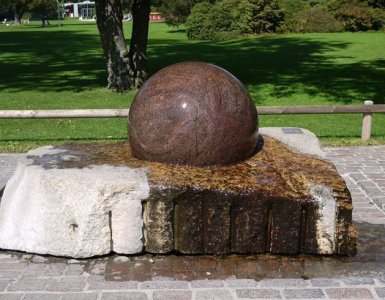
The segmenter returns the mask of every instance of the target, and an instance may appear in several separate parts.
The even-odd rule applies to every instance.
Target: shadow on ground
[[[172,63],[188,60],[200,60],[216,64],[227,69],[239,78],[242,82],[256,90],[263,85],[270,84],[274,86],[270,96],[278,98],[287,97],[299,92],[312,96],[324,96],[332,101],[338,100],[348,103],[358,99],[372,98],[376,103],[385,103],[385,99],[383,91],[385,74],[385,59],[343,64],[339,64],[335,61],[336,57],[330,57],[326,54],[330,51],[347,48],[350,43],[299,38],[295,36],[270,37],[219,42],[203,41],[192,41],[173,39],[150,39],[149,44],[149,68],[151,74]],[[0,46],[2,50],[0,65],[0,88],[10,92],[23,90],[54,91],[80,91],[96,87],[104,87],[106,78],[99,37],[89,24],[84,24],[84,30],[74,30],[68,29],[44,31],[33,28],[27,31],[7,32],[0,32]],[[258,105],[258,95],[253,95]]]
[[[31,31],[9,32],[0,32],[0,45],[2,52],[0,63],[0,69],[3,70],[0,74],[0,89],[7,91],[23,91],[27,90],[40,91],[62,91],[66,90],[77,91],[87,90],[96,87],[102,87],[106,85],[105,80],[104,62],[102,56],[102,52],[99,37],[88,32],[80,30],[76,31]]]
[[[240,40],[221,42],[211,42],[177,43],[173,40],[150,40],[150,71],[153,72],[172,63],[187,60],[200,60],[216,64],[228,70],[235,75],[246,85],[252,85],[256,87],[266,84],[275,85],[271,96],[279,98],[290,96],[300,91],[312,96],[325,96],[332,101],[337,98],[347,104],[354,100],[351,95],[355,95],[359,100],[370,98],[376,103],[385,103],[383,88],[385,81],[385,60],[348,64],[336,64],[335,57],[330,58],[324,53],[338,49],[343,49],[349,46],[349,43],[337,42],[328,42],[289,37],[264,38]],[[258,103],[258,99],[254,98]]]

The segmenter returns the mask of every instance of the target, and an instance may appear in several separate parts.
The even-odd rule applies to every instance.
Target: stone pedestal
[[[187,167],[142,161],[132,157],[128,143],[102,144],[71,144],[54,147],[47,147],[32,151],[20,162],[16,172],[5,188],[0,207],[0,248],[63,256],[84,257],[106,254],[112,251],[124,254],[130,254],[143,252],[164,253],[175,251],[187,254],[250,254],[270,252],[280,254],[354,254],[356,250],[356,233],[352,224],[352,206],[350,194],[344,181],[330,162],[325,159],[314,135],[304,129],[272,129],[262,129],[255,155],[246,161],[234,165],[212,168]]]

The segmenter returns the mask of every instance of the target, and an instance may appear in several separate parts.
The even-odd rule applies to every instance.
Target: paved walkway
[[[137,256],[109,256],[83,260],[78,260],[26,254],[17,252],[0,251],[0,299],[201,299],[205,299],[306,298],[347,298],[370,299],[385,298],[385,215],[381,209],[385,209],[385,146],[365,147],[325,148],[328,156],[336,165],[340,173],[346,180],[353,197],[354,212],[353,217],[359,233],[359,241],[358,254],[354,257],[327,256],[323,257],[303,255],[295,256],[276,256],[270,255],[215,257],[207,256],[180,256],[176,255],[164,256],[145,255]],[[0,188],[13,172],[16,164],[16,155],[0,154]]]

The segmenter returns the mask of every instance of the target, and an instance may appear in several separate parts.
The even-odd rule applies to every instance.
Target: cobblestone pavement
[[[215,257],[205,256],[157,256],[153,255],[125,256],[114,255],[81,260],[43,256],[7,251],[0,251],[0,299],[242,299],[268,298],[287,299],[309,299],[318,298],[345,299],[349,298],[368,299],[378,299],[385,298],[385,214],[380,210],[385,208],[385,146],[365,147],[325,148],[328,156],[335,164],[348,185],[353,197],[354,213],[353,217],[359,233],[358,255],[351,257],[326,256],[322,257],[305,255],[291,256],[277,256],[271,255]],[[0,189],[12,173],[16,164],[15,155],[0,154]]]

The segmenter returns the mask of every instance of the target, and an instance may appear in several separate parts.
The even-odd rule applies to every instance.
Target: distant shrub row
[[[360,31],[373,30],[380,30],[385,28],[385,0],[259,0],[219,0],[215,1],[201,2],[194,5],[185,23],[187,30],[188,39],[215,39],[220,40],[233,39],[250,34],[292,32],[297,33],[318,32]]]
[[[193,39],[222,39],[228,37],[233,37],[243,34],[262,33],[277,32],[284,21],[284,12],[279,6],[277,1],[262,0],[258,1],[242,0],[224,0],[218,1],[213,4],[206,2],[199,3],[194,6],[186,22],[187,32],[188,38]]]

